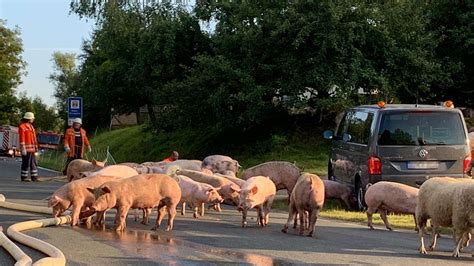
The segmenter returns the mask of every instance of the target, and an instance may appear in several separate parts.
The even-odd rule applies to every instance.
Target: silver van
[[[435,176],[469,177],[466,173],[471,161],[468,135],[464,119],[460,110],[453,108],[452,103],[449,107],[428,105],[388,104],[381,102],[376,105],[359,106],[348,110],[339,124],[335,132],[328,130],[324,132],[324,138],[333,140],[328,165],[328,178],[352,186],[360,209],[364,208],[365,204],[364,197],[366,184],[381,181],[401,182],[418,188],[425,180]]]

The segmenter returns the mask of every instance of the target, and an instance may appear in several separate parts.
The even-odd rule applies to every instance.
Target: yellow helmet
[[[30,112],[26,112],[23,117],[23,119],[29,119],[27,120],[33,119],[35,118],[34,113]]]

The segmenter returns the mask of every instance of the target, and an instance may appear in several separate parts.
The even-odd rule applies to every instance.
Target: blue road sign
[[[68,107],[67,105],[68,115],[68,124],[71,125],[72,125],[72,119],[77,118],[82,118],[83,114],[83,101],[82,97],[68,97],[68,102],[67,100]]]

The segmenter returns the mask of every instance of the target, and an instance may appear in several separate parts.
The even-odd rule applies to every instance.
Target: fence
[[[38,162],[40,166],[46,168],[58,171],[62,171],[66,163],[67,157],[66,153],[64,151],[54,150],[46,150],[41,152],[38,158]],[[94,149],[89,153],[88,151],[84,155],[84,159],[90,161],[94,159],[100,161],[106,161],[108,165],[112,165],[116,164],[116,162],[109,150],[108,146],[107,149]]]

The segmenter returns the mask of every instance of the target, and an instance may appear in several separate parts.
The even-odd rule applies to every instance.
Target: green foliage
[[[22,43],[20,37],[20,32],[19,28],[11,29],[7,28],[5,21],[0,19],[0,124],[13,124],[17,122],[16,118],[18,110],[17,111],[16,100],[14,90],[21,82],[21,75],[25,73],[24,71],[26,64],[22,59],[21,54],[23,51]]]
[[[270,138],[298,128],[298,117],[305,116],[311,120],[326,123],[341,111],[352,105],[372,103],[382,99],[388,102],[414,103],[417,99],[422,103],[432,103],[439,99],[455,98],[456,105],[472,104],[468,95],[471,87],[472,49],[472,5],[462,1],[449,8],[449,1],[430,2],[392,1],[197,1],[192,11],[167,3],[142,3],[125,1],[72,1],[71,11],[82,17],[95,19],[97,26],[90,39],[84,44],[77,93],[85,98],[86,128],[108,125],[111,114],[137,112],[140,107],[147,107],[154,137],[166,142],[166,132],[200,132],[203,145],[208,151],[221,149],[226,138],[232,138],[232,147],[254,142],[256,151],[266,152],[274,145],[285,147],[284,139]],[[212,26],[207,33],[201,26],[207,24]],[[189,149],[190,154],[198,154],[195,150]]]

